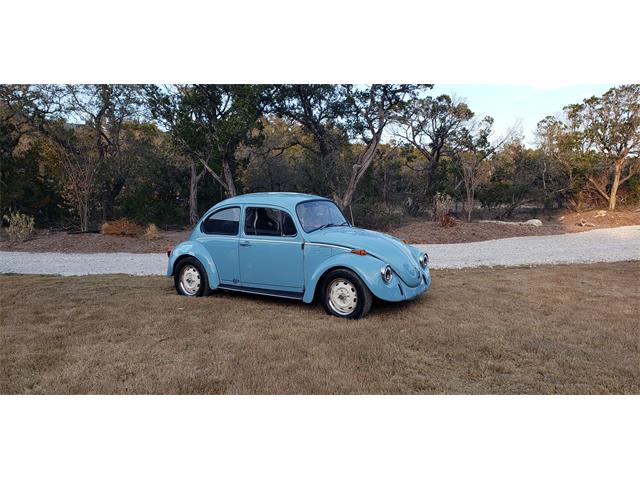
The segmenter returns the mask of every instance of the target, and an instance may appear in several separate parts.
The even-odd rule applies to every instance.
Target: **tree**
[[[467,221],[471,221],[472,212],[474,207],[476,190],[481,177],[488,177],[489,173],[488,166],[488,160],[496,151],[509,135],[495,145],[492,145],[490,138],[492,134],[493,118],[488,116],[480,120],[473,120],[465,122],[460,131],[456,133],[451,152],[452,159],[457,172],[465,189],[465,209],[467,216]]]
[[[241,144],[235,154],[242,166],[242,170],[239,176],[243,188],[249,191],[299,191],[314,190],[318,188],[313,162],[310,162],[306,151],[299,143],[302,138],[306,143],[312,140],[306,138],[301,126],[294,122],[273,116],[269,116],[262,119],[262,127],[258,133],[262,140],[258,143],[253,142]]]
[[[66,121],[71,113],[68,100],[66,87],[59,85],[2,85],[0,89],[0,96],[6,108],[20,119],[24,124],[29,126],[31,132],[42,136],[48,139],[60,160],[63,173],[63,196],[69,203],[73,211],[77,213],[81,231],[88,231],[89,215],[94,197],[97,162],[96,156],[91,154],[90,143],[81,130],[75,128]]]
[[[0,103],[0,216],[13,209],[35,217],[37,224],[49,223],[60,218],[60,205],[64,200],[60,198],[57,178],[49,173],[52,166],[47,163],[44,153],[47,147],[46,142],[37,136],[30,133],[28,125],[15,114],[8,110],[4,104]]]
[[[188,172],[185,168],[184,158],[175,154],[169,135],[154,124],[133,122],[125,125],[121,142],[123,160],[127,162],[134,173],[128,181],[125,188],[118,198],[117,213],[140,223],[173,224],[188,210],[188,196],[182,196],[182,192],[189,183]]]
[[[588,145],[581,133],[564,122],[552,116],[548,116],[538,123],[536,131],[537,144],[539,152],[540,166],[540,176],[542,192],[542,200],[546,207],[554,200],[559,204],[567,203],[575,209],[581,208],[582,196],[593,155],[588,149]]]
[[[474,114],[465,102],[446,95],[441,95],[435,98],[429,97],[413,100],[400,120],[401,128],[399,135],[402,139],[417,150],[426,160],[425,168],[417,168],[411,164],[410,167],[417,170],[424,175],[422,195],[426,197],[432,190],[436,170],[442,158],[449,152],[450,140],[458,134],[465,123],[472,119]]]
[[[615,210],[619,187],[640,171],[640,85],[624,85],[609,90],[601,97],[592,97],[579,104],[571,105],[565,108],[569,122],[587,141],[590,149],[596,154],[596,164],[593,173],[588,174],[587,179],[601,197],[607,201],[609,210]]]
[[[410,84],[376,84],[367,86],[345,85],[285,85],[277,87],[274,97],[274,113],[299,123],[305,132],[313,138],[312,144],[300,139],[299,144],[314,154],[323,172],[323,184],[326,185],[327,193],[321,192],[332,196],[344,209],[352,203],[357,186],[373,163],[384,133],[388,126],[401,115],[409,99],[422,89],[432,87]],[[338,161],[351,139],[364,147],[358,151],[346,175],[347,181],[342,181]]]
[[[381,145],[377,154],[379,158],[375,162],[373,166],[374,195],[376,199],[380,201],[386,214],[391,210],[393,205],[400,205],[404,199],[403,195],[406,190],[406,178],[403,170],[405,161],[406,149],[393,143]]]
[[[349,140],[346,134],[345,121],[351,107],[347,101],[347,92],[344,86],[333,84],[319,84],[297,85],[286,84],[275,87],[271,111],[278,116],[298,124],[302,127],[301,134],[295,138],[295,143],[309,152],[315,165],[314,171],[317,177],[317,188],[316,193],[326,196],[336,196],[338,189],[336,174],[341,153],[348,146]]]
[[[243,142],[249,141],[250,133],[261,126],[259,120],[264,108],[266,87],[258,85],[182,85],[166,88],[151,86],[146,90],[151,114],[167,127],[179,152],[188,158],[190,170],[189,204],[190,208],[189,217],[192,224],[198,220],[197,192],[199,183],[205,172],[209,173],[229,197],[237,195],[235,156],[236,149]],[[196,168],[199,163],[202,169]]]
[[[139,119],[143,102],[141,85],[103,84],[88,84],[86,85],[67,85],[65,95],[68,99],[70,118],[90,129],[94,144],[93,148],[97,164],[97,180],[100,184],[101,196],[101,205],[103,221],[113,218],[113,211],[115,200],[122,191],[134,170],[134,164],[129,157],[123,156],[122,140],[126,134],[127,122]]]
[[[431,85],[396,84],[374,84],[362,89],[352,86],[347,86],[348,102],[352,106],[353,116],[349,126],[356,140],[363,145],[351,168],[351,174],[343,194],[338,199],[340,205],[345,208],[351,204],[358,184],[373,162],[381,142],[383,134],[390,123],[401,118],[407,105],[408,99],[415,99],[416,94],[424,88],[431,88]]]
[[[515,209],[528,201],[536,199],[540,186],[540,169],[539,152],[525,147],[521,138],[516,137],[510,139],[494,152],[491,161],[491,172],[488,183],[480,186],[479,196],[483,205],[490,207],[504,207],[498,218],[511,216]]]
[[[120,139],[124,123],[138,114],[140,86],[131,85],[10,85],[2,87],[2,98],[8,109],[17,115],[30,127],[30,131],[49,140],[60,159],[64,176],[64,196],[78,214],[81,231],[87,231],[90,213],[94,205],[98,179],[101,184],[103,218],[109,218],[114,200],[123,189],[129,170],[129,163],[121,159]]]

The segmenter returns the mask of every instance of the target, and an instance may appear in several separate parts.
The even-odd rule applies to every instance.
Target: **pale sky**
[[[436,84],[428,95],[436,96],[442,94],[447,94],[466,99],[471,110],[480,116],[490,115],[495,119],[494,128],[497,135],[503,134],[512,126],[519,122],[527,145],[532,146],[535,140],[534,132],[538,122],[548,115],[560,114],[563,107],[569,104],[580,102],[584,99],[596,95],[601,95],[614,85],[576,85],[572,86],[560,85],[521,86],[517,85],[452,85]]]

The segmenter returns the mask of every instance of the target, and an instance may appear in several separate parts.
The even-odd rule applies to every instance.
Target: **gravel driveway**
[[[518,237],[460,244],[424,245],[415,245],[421,249],[427,251],[431,259],[433,268],[461,268],[485,266],[507,266],[609,262],[640,260],[640,225],[593,230],[586,232],[545,236]]]
[[[559,235],[520,237],[461,244],[415,245],[429,253],[432,269],[490,266],[508,266],[554,264],[608,262],[640,260],[640,226],[626,226],[615,228],[594,230],[586,232]],[[0,251],[0,273],[79,275],[122,273],[136,275],[163,275],[168,264],[166,254],[103,253],[81,254],[6,252]]]

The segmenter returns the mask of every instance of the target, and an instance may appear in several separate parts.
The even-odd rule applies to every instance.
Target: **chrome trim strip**
[[[250,236],[244,235],[246,236],[241,237],[241,241],[252,242],[275,243],[284,243],[300,245],[304,242],[301,241],[279,240],[264,239],[260,238],[255,238],[249,235]],[[277,238],[283,238],[281,237],[274,237]]]
[[[221,284],[217,287],[223,290],[235,291],[245,293],[255,294],[274,297],[291,299],[296,300],[302,300],[303,296],[303,292],[298,293],[296,292],[291,292],[291,295],[285,295],[266,292],[256,291],[250,289],[246,289],[242,287],[236,287],[228,286],[225,284]]]
[[[339,248],[350,252],[356,248],[354,247],[347,247],[339,245],[331,244],[327,244],[312,242],[305,242],[305,245],[324,246],[324,247]],[[375,255],[369,251],[367,251],[367,255],[368,255],[381,261],[386,261],[376,255]]]
[[[305,245],[320,246],[334,248],[339,248],[350,252],[355,248],[353,247],[347,247],[339,245],[332,244],[328,244],[313,242],[305,242]],[[367,250],[367,255],[368,255],[381,261],[385,261],[385,260],[375,255],[368,251]]]
[[[350,251],[353,249],[351,248],[333,244],[322,243],[312,242],[306,242],[304,243],[305,245],[316,246],[334,248],[339,248]]]

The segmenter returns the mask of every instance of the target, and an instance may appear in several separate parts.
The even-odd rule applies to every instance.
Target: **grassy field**
[[[98,276],[86,277],[0,276],[0,393],[516,393],[640,393],[640,262],[609,264],[433,272],[433,287],[427,295],[406,304],[375,304],[369,317],[354,323],[325,315],[321,306],[220,292],[204,299],[177,297],[170,280],[160,277]]]

